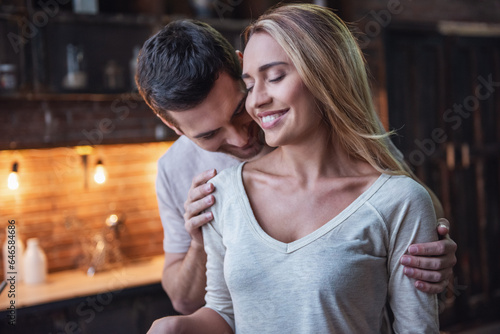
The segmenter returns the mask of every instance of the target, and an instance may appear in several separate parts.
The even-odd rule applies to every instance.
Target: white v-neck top
[[[437,240],[435,215],[430,197],[424,188],[408,177],[382,174],[374,183],[343,211],[315,231],[291,243],[284,243],[271,237],[261,228],[252,211],[242,180],[242,164],[225,170],[212,180],[215,187],[216,202],[212,209],[215,221],[203,227],[204,242],[207,255],[207,283],[206,306],[218,312],[237,333],[378,333],[386,331],[384,320],[386,303],[394,315],[393,329],[397,333],[439,333],[437,300],[435,295],[426,294],[414,288],[414,281],[404,276],[399,260],[410,244]]]

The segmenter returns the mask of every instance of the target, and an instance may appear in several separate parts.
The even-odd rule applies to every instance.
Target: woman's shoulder
[[[384,184],[384,188],[388,193],[392,193],[402,200],[407,200],[408,198],[425,197],[430,197],[426,189],[419,183],[410,177],[403,175],[391,175],[388,179],[386,183]]]
[[[221,184],[221,185],[229,183],[229,184],[233,183],[235,178],[237,178],[239,171],[241,171],[242,164],[244,164],[245,163],[242,163],[235,165],[217,172],[217,175],[208,182],[216,184]]]
[[[386,177],[386,181],[378,192],[378,196],[371,197],[371,203],[381,212],[391,215],[396,212],[405,211],[423,210],[424,211],[433,210],[432,200],[426,189],[416,181],[410,177],[402,175],[391,175]]]
[[[243,163],[227,168],[217,173],[217,175],[208,182],[213,184],[215,188],[214,194],[217,198],[228,197],[233,196],[235,192],[239,189],[241,170]]]

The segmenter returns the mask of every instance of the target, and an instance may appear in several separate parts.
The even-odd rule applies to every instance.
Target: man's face
[[[265,144],[259,138],[260,128],[252,119],[245,110],[245,102],[246,94],[241,82],[222,72],[207,97],[203,102],[194,108],[183,111],[169,111],[170,115],[178,124],[177,132],[185,135],[201,148],[213,152],[222,152],[235,157],[240,160],[249,160],[260,154]]]

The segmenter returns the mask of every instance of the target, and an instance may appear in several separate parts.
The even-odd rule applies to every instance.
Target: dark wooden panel
[[[399,135],[395,141],[415,169],[417,175],[436,192],[443,202],[446,214],[452,224],[451,235],[458,244],[457,256],[459,261],[455,269],[455,283],[440,299],[447,307],[442,314],[443,325],[447,326],[476,319],[492,320],[500,311],[499,266],[500,251],[498,244],[500,233],[499,225],[500,183],[499,176],[500,138],[499,123],[500,109],[499,66],[500,38],[448,36],[440,35],[426,27],[420,31],[416,25],[411,29],[400,29],[396,26],[388,31],[386,38],[389,114],[391,128],[398,129]],[[433,136],[435,131],[441,132],[443,137]]]

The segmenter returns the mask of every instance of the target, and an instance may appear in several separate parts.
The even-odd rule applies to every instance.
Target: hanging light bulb
[[[8,177],[8,188],[12,190],[14,190],[18,189],[19,185],[18,178],[18,173],[17,175],[18,169],[18,163],[16,162],[14,162],[12,166],[12,170]]]
[[[95,170],[94,177],[94,181],[99,184],[101,184],[105,182],[106,180],[106,171],[101,160],[98,160]]]

